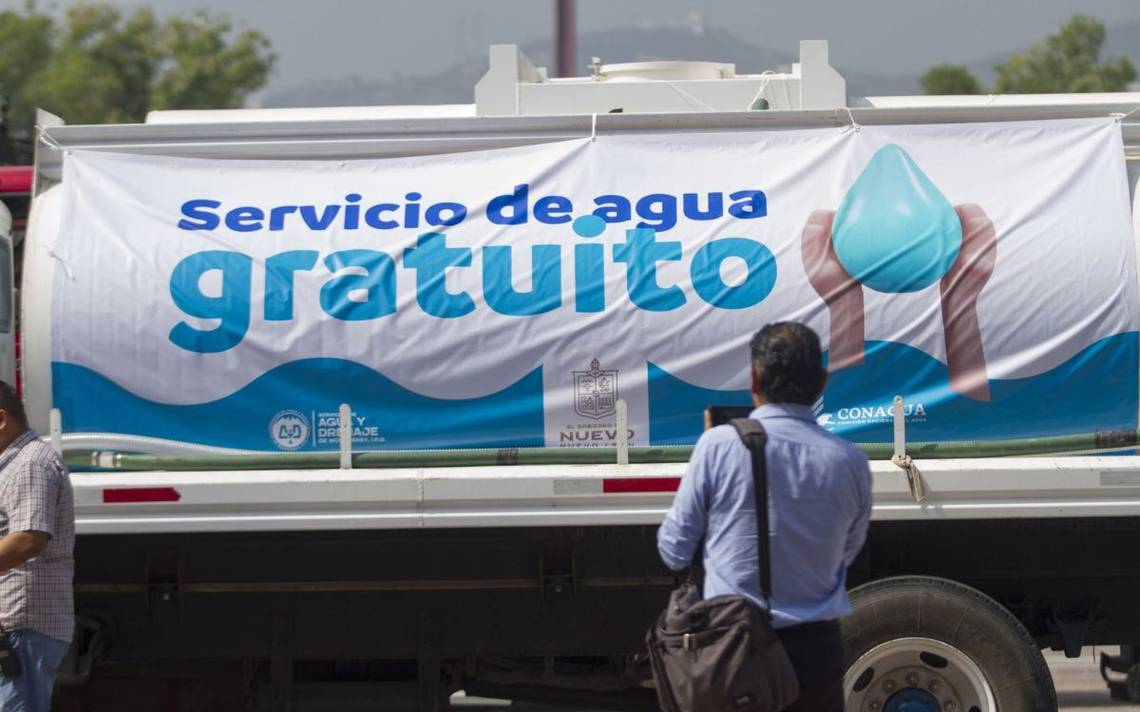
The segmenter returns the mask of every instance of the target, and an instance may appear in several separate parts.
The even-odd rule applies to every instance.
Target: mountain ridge
[[[738,73],[757,73],[767,70],[781,71],[797,60],[793,54],[751,43],[727,30],[700,26],[658,26],[647,25],[584,33],[578,38],[577,54],[584,71],[589,59],[596,56],[608,63],[661,60],[715,61],[735,64]],[[473,101],[474,86],[487,69],[486,57],[472,57],[441,72],[424,75],[402,75],[381,79],[352,75],[331,79],[307,82],[268,92],[261,103],[265,108],[294,107],[469,103]],[[880,74],[844,70],[842,61],[833,57],[831,62],[846,79],[849,96],[863,96],[922,93],[918,80],[926,66],[916,73]],[[1109,25],[1103,56],[1110,58],[1125,56],[1140,61],[1140,20]],[[994,66],[1008,59],[1019,48],[958,63],[963,64],[985,84],[992,84],[995,75]],[[550,42],[544,39],[523,43],[520,48],[538,66],[549,66],[551,62]]]
[[[735,64],[738,73],[757,73],[767,70],[779,71],[799,59],[792,54],[752,44],[725,30],[681,27],[632,27],[585,33],[579,37],[577,55],[584,70],[590,58],[596,56],[608,63],[660,60],[714,61]],[[353,75],[337,79],[309,82],[268,93],[262,104],[267,107],[298,107],[409,104],[471,103],[475,85],[487,69],[487,59],[482,57],[469,59],[439,73],[419,76],[401,75],[386,79],[371,79]],[[840,65],[839,70],[847,79],[849,93],[855,95],[917,91],[917,82],[911,77],[845,72]],[[538,39],[519,46],[536,66],[550,66],[550,42]]]

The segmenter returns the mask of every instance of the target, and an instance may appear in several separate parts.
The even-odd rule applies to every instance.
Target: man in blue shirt
[[[827,380],[818,335],[802,324],[783,322],[764,326],[751,340],[751,390],[756,407],[750,417],[761,422],[768,435],[766,455],[769,491],[772,585],[772,601],[765,601],[759,589],[756,517],[751,457],[733,426],[727,424],[707,430],[698,441],[671,508],[657,535],[660,558],[674,571],[690,566],[703,539],[704,597],[739,594],[772,611],[773,622],[800,679],[801,698],[788,712],[843,712],[843,650],[837,619],[851,611],[846,592],[846,570],[863,546],[871,512],[871,477],[866,456],[852,445],[817,426],[811,407],[821,394]]]

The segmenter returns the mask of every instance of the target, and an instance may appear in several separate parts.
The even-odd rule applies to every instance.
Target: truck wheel
[[[842,621],[847,671],[844,681],[847,712],[1057,712],[1056,694],[1047,664],[1032,637],[1012,614],[984,593],[953,581],[930,577],[900,577],[874,581],[851,592],[853,614]]]

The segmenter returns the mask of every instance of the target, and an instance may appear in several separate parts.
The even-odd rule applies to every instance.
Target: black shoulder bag
[[[691,579],[672,593],[668,606],[647,634],[647,643],[659,701],[663,712],[778,712],[793,704],[799,696],[799,682],[790,661],[771,624],[771,614],[741,595],[718,596],[703,601],[700,589]],[[760,587],[765,597],[771,601],[771,581],[767,475],[764,451],[767,437],[759,423],[746,417],[730,421],[751,453],[756,501]]]

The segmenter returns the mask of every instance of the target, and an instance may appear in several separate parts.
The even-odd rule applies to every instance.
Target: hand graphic
[[[958,257],[942,280],[940,288],[950,385],[953,390],[975,400],[988,401],[990,397],[988,378],[977,313],[977,298],[992,275],[996,259],[996,229],[980,205],[966,204],[954,208],[962,225],[962,242]],[[803,231],[801,245],[803,263],[810,282],[830,310],[829,370],[833,372],[843,368],[864,363],[865,338],[864,303],[861,284],[846,271],[835,252],[831,232],[835,211],[817,210],[812,212]]]
[[[996,260],[997,239],[995,226],[980,206],[973,204],[965,204],[954,207],[962,224],[962,243],[957,260],[941,281],[941,300],[951,389],[975,400],[990,401],[989,383],[977,312],[977,298],[992,275]]]
[[[834,249],[831,232],[835,211],[817,210],[812,212],[804,229],[801,242],[802,258],[810,283],[827,305],[830,315],[829,371],[833,372],[849,366],[862,364],[864,359],[864,303],[862,287],[843,267]]]

